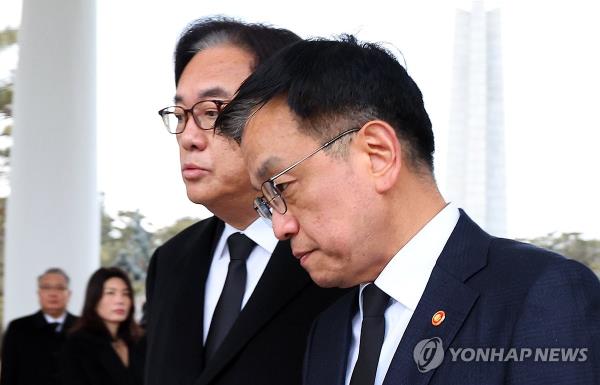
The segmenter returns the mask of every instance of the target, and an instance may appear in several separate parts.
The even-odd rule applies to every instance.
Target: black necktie
[[[50,322],[48,324],[50,328],[53,332],[57,332],[57,334],[60,330],[61,324],[60,322]]]
[[[240,312],[242,301],[245,291],[247,271],[246,270],[246,260],[256,244],[246,236],[240,233],[235,233],[228,237],[227,241],[230,257],[227,275],[223,289],[216,306],[212,319],[205,347],[205,355],[206,361],[210,360],[224,339]]]
[[[384,313],[389,303],[390,297],[374,284],[368,284],[362,292],[363,316],[361,330],[359,350],[358,358],[353,370],[350,382],[350,385],[372,385],[374,384],[378,362],[385,334],[385,324]]]

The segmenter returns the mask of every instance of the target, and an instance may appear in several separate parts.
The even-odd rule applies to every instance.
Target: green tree
[[[7,27],[2,31],[0,31],[0,50],[4,49],[17,43],[17,30],[12,28]]]
[[[0,79],[0,118],[5,118],[12,117],[12,109],[13,87],[14,83],[11,75],[11,79]],[[7,48],[17,43],[17,30],[15,29],[7,28],[0,32],[0,53]],[[10,134],[10,130],[2,132],[2,135]]]
[[[0,138],[7,138],[4,142],[0,141],[0,178],[6,178],[8,169],[8,161],[10,153],[10,138],[12,127],[4,122],[5,119],[12,117],[13,79],[8,80],[0,79]],[[2,325],[3,303],[4,255],[4,245],[6,202],[6,197],[0,197],[0,325]],[[7,28],[0,32],[0,54],[5,49],[15,44],[17,40],[17,29]]]
[[[12,82],[5,82],[3,81],[0,85],[0,117],[7,118],[12,116],[12,108],[13,90],[13,86]],[[10,135],[10,130],[5,128],[0,135]]]
[[[193,218],[183,218],[178,220],[172,225],[161,228],[153,232],[144,225],[145,217],[138,211],[119,211],[114,219],[103,209],[101,219],[101,266],[117,266],[128,272],[132,279],[137,293],[143,292],[145,285],[146,274],[150,258],[157,247],[182,230],[198,220]]]
[[[142,290],[144,285],[149,260],[153,251],[152,238],[152,233],[144,228],[143,224],[144,216],[138,211],[119,211],[116,220],[114,220],[104,213],[102,217],[102,238],[101,261],[103,266],[117,266],[128,272],[133,281],[136,291]]]
[[[590,239],[592,240],[583,239],[580,233],[573,233],[551,233],[544,236],[528,240],[527,241],[544,248],[552,250],[558,253],[587,265],[591,269],[600,277],[600,240]]]
[[[185,217],[178,220],[173,224],[162,228],[157,230],[154,234],[153,239],[153,244],[156,246],[160,246],[174,236],[186,228],[199,221],[199,218]]]

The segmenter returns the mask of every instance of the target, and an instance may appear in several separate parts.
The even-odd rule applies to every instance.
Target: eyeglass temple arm
[[[343,132],[326,142],[315,150],[304,157],[297,161],[274,176],[269,179],[271,182],[282,175],[286,173],[293,168],[318,152],[327,147],[342,137],[350,133],[355,132],[360,130],[360,128],[354,128]]]

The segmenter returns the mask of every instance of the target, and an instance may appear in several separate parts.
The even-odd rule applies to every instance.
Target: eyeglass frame
[[[274,180],[285,174],[309,158],[331,145],[335,142],[348,134],[358,132],[363,127],[355,127],[344,131],[329,140],[307,155],[295,162],[261,184],[261,190],[264,195],[254,198],[253,207],[258,214],[264,219],[271,220],[272,216],[272,209],[283,215],[287,212],[287,205],[282,195],[283,192],[275,185]],[[277,198],[280,198],[284,208],[282,212],[273,207],[270,203]],[[265,187],[268,184],[275,193],[272,198],[267,201],[265,195]]]
[[[214,103],[217,108],[217,114],[220,114],[224,106],[229,103],[229,100],[209,99],[206,99],[195,102],[189,109],[187,109],[181,106],[168,106],[159,110],[158,112],[159,116],[161,116],[163,123],[170,134],[180,134],[184,132],[188,122],[188,114],[191,115],[193,120],[197,127],[203,130],[209,131],[210,130],[214,130],[214,124],[213,127],[205,128],[201,126],[193,112],[194,108],[199,104],[205,102],[210,102]],[[164,111],[170,108],[181,108],[184,113],[183,115],[185,120],[183,126],[182,130],[179,132],[172,132],[166,122],[163,115],[167,111]]]
[[[58,285],[50,285],[42,284],[44,285],[39,285],[38,288],[41,291],[48,292],[53,291],[64,292],[69,290],[69,288],[68,286]]]

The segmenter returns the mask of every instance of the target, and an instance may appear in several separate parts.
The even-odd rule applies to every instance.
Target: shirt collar
[[[60,317],[56,318],[53,317],[45,313],[43,313],[45,319],[47,323],[58,323],[63,324],[66,318],[67,313],[65,311]]]
[[[218,258],[222,258],[227,239],[233,233],[239,232],[245,235],[270,254],[272,254],[278,242],[277,238],[275,237],[270,224],[266,221],[259,217],[244,230],[239,230],[226,223],[222,234],[218,244],[215,250],[215,256]]]
[[[415,310],[425,288],[436,262],[459,219],[459,210],[454,204],[450,203],[435,216],[401,249],[395,255],[385,267],[375,281],[375,284],[394,299],[413,311]],[[362,290],[364,285],[360,285]]]

